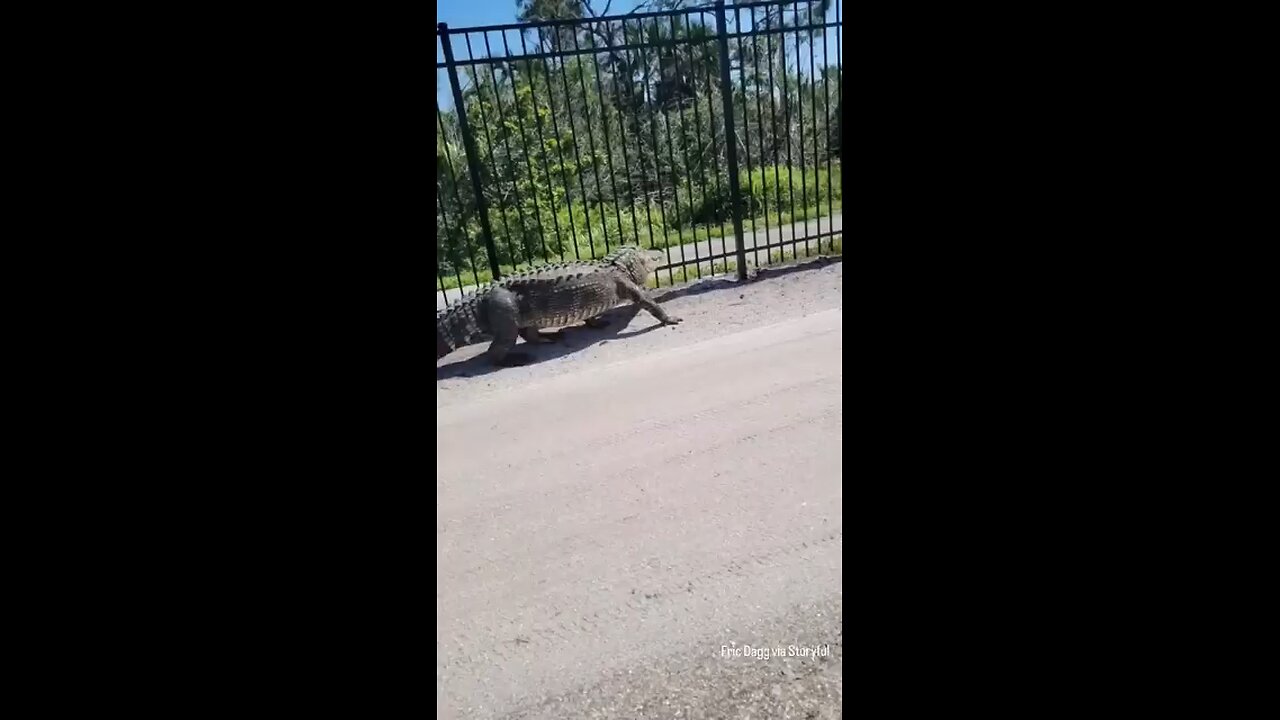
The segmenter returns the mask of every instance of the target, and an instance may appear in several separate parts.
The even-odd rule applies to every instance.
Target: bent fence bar
[[[437,27],[437,84],[444,70],[450,93],[437,93],[437,281],[447,303],[469,289],[529,265],[599,257],[621,243],[666,250],[667,261],[655,274],[654,283],[672,283],[735,271],[743,279],[749,266],[781,261],[784,251],[805,256],[831,250],[840,239],[842,70],[840,2],[769,0],[617,15],[466,28]]]

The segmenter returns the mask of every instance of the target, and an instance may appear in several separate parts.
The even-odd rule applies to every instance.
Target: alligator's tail
[[[479,312],[484,299],[471,295],[437,313],[437,359],[444,357],[455,350],[483,339],[487,333],[480,321]]]

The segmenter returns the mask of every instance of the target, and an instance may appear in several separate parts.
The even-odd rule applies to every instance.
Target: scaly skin
[[[645,277],[656,268],[663,254],[625,245],[596,261],[575,262],[540,266],[509,276],[482,288],[437,314],[437,359],[459,348],[487,339],[493,339],[487,354],[491,362],[502,365],[522,364],[530,359],[524,354],[511,352],[519,336],[531,343],[550,342],[549,337],[538,332],[542,328],[561,327],[582,321],[595,328],[605,323],[597,316],[630,299],[665,324],[678,324],[682,319],[669,315],[650,298],[644,287]]]

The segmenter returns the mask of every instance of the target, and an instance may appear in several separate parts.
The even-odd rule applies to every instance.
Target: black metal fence
[[[437,83],[449,93],[437,92],[437,276],[444,303],[473,287],[531,264],[595,258],[627,242],[666,250],[667,262],[653,277],[657,285],[734,271],[745,279],[748,266],[840,248],[842,74],[840,0],[768,0],[606,16],[466,28],[438,27]]]

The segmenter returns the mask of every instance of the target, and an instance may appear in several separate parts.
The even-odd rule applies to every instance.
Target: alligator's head
[[[663,264],[666,259],[665,252],[658,250],[648,250],[635,246],[627,246],[618,250],[613,254],[612,263],[623,269],[635,283],[643,287],[646,283],[647,277]]]

